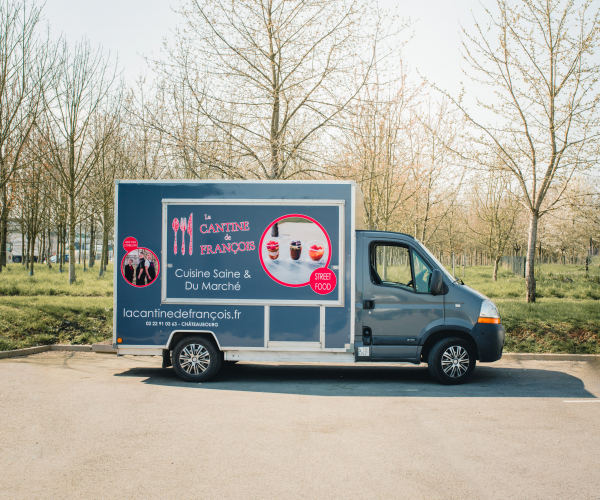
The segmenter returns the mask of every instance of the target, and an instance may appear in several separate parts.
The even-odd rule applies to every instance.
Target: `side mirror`
[[[442,272],[438,269],[434,269],[431,276],[430,287],[430,291],[432,295],[442,295],[444,292],[444,285]]]

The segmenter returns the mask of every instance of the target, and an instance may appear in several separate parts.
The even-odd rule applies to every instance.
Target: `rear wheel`
[[[431,350],[428,357],[428,367],[430,372],[434,379],[443,384],[448,385],[452,385],[464,383],[474,370],[476,363],[474,348],[465,340],[458,338],[448,338],[441,340],[434,345]]]
[[[172,362],[174,370],[179,377],[187,381],[196,382],[208,381],[215,376],[221,365],[221,354],[211,341],[199,336],[187,337],[178,342],[173,351]]]

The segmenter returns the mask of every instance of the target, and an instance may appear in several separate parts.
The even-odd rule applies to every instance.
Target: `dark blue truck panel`
[[[354,185],[348,182],[263,182],[119,181],[116,187],[115,232],[115,281],[114,340],[121,347],[165,348],[175,332],[212,332],[221,348],[273,348],[268,343],[293,343],[325,349],[346,350],[351,342],[354,307],[351,289],[353,285]]]

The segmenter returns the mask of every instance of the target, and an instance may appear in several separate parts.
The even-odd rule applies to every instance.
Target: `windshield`
[[[456,282],[458,280],[449,272],[448,272],[444,265],[438,261],[438,260],[422,243],[417,240],[416,240],[419,245],[421,248],[437,266],[452,282]]]

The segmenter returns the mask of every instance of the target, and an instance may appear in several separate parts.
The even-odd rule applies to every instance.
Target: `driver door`
[[[416,359],[420,352],[418,346],[420,338],[432,327],[444,324],[444,296],[434,296],[430,293],[429,288],[432,266],[409,245],[389,240],[380,241],[366,241],[365,257],[368,259],[369,279],[365,279],[363,298],[363,327],[370,329],[372,337],[372,357],[384,359]]]

